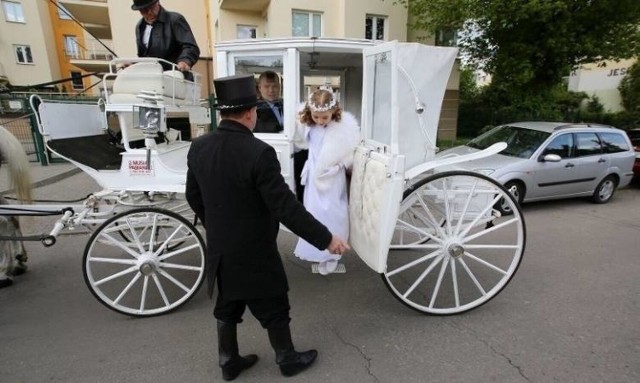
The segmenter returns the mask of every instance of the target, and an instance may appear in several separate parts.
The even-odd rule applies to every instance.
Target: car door
[[[527,192],[527,199],[531,200],[538,199],[558,197],[571,195],[579,191],[581,182],[578,167],[578,160],[575,156],[575,138],[572,133],[568,132],[555,136],[544,148],[541,154],[531,170],[532,172],[534,181]],[[555,154],[561,157],[559,162],[544,161],[543,157],[549,154]]]
[[[579,186],[577,192],[590,194],[595,189],[597,185],[607,174],[607,170],[610,164],[610,157],[605,154],[602,147],[601,142],[597,134],[592,132],[575,133],[578,165],[579,183],[576,185]]]

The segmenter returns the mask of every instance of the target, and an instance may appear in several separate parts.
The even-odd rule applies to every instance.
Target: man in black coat
[[[257,120],[254,132],[259,133],[280,133],[283,129],[283,115],[282,100],[280,96],[281,87],[280,84],[280,79],[277,73],[272,71],[266,71],[261,73],[258,79],[258,88],[260,99],[257,105]]]
[[[255,126],[257,98],[253,76],[230,76],[213,81],[222,119],[216,131],[194,140],[188,155],[186,199],[206,228],[208,245],[206,268],[210,296],[217,280],[218,292],[214,315],[218,321],[219,362],[225,380],[232,380],[256,362],[258,356],[252,355],[241,357],[238,351],[236,325],[242,321],[243,312],[247,306],[268,332],[270,341],[276,353],[276,361],[283,375],[291,376],[309,367],[317,357],[317,351],[296,352],[291,341],[287,278],[277,246],[277,238],[280,221],[295,233],[320,249],[326,249],[335,254],[343,254],[349,247],[343,240],[334,236],[299,203],[283,179],[275,150],[269,145],[254,137],[252,131]]]
[[[140,12],[142,17],[137,24],[135,30],[137,46],[137,53],[139,57],[154,57],[163,59],[176,64],[178,71],[189,72],[198,59],[200,52],[191,29],[185,18],[181,14],[165,10],[160,4],[159,0],[134,0],[131,8]],[[163,70],[171,70],[171,65],[162,62]],[[185,79],[193,80],[191,73],[185,73]]]

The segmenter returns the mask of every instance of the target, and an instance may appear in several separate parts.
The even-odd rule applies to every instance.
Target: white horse
[[[7,129],[0,125],[0,158],[5,159],[9,174],[10,184],[18,199],[25,203],[31,202],[31,181],[29,171],[29,164],[27,156],[22,146],[16,137],[11,134]],[[27,254],[22,241],[12,239],[10,240],[0,240],[0,288],[10,286],[12,283],[11,275],[17,275],[26,271],[26,266]],[[0,216],[0,236],[13,237],[18,237],[22,236],[18,219],[12,216]],[[6,200],[0,196],[0,204],[6,204]],[[0,160],[0,167],[2,163]]]

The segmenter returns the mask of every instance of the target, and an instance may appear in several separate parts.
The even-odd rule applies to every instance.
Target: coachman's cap
[[[131,8],[133,10],[140,10],[148,7],[154,4],[160,0],[134,0],[132,5]]]
[[[255,79],[252,75],[236,75],[232,76],[219,78],[213,80],[217,102],[215,108],[221,110],[228,110],[233,109],[248,108],[256,105],[258,101]]]

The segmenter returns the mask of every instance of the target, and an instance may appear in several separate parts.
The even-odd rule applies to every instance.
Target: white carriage
[[[259,137],[277,150],[284,178],[294,190],[293,143],[297,108],[310,89],[322,83],[337,89],[343,108],[361,117],[362,141],[356,150],[350,190],[350,244],[370,268],[381,275],[390,292],[403,303],[420,312],[443,315],[465,312],[490,300],[507,285],[521,262],[525,244],[525,225],[518,205],[502,186],[483,175],[455,170],[455,164],[496,153],[507,145],[501,143],[474,155],[439,160],[435,159],[438,120],[446,86],[456,54],[455,49],[394,42],[375,45],[368,40],[312,39],[245,40],[217,44],[217,76],[273,70],[283,78],[284,131],[277,133],[255,133]],[[87,172],[104,188],[78,207],[57,207],[63,216],[50,235],[50,241],[66,226],[99,224],[86,245],[83,264],[86,282],[94,295],[107,307],[129,315],[144,316],[166,313],[185,303],[198,289],[204,276],[204,245],[197,227],[181,197],[184,191],[188,143],[166,127],[172,117],[188,115],[192,124],[208,123],[208,109],[200,105],[198,75],[193,83],[175,78],[175,71],[163,72],[154,61],[145,59],[118,72],[112,65],[113,91],[99,105],[72,105],[36,100],[40,128],[49,148]],[[123,147],[114,146],[108,129],[112,114],[118,118]],[[502,200],[511,205],[514,214],[503,218],[495,207]],[[96,145],[83,154],[68,148],[87,148],[87,142]],[[109,158],[96,162],[94,156],[107,150]],[[164,140],[155,140],[155,119]],[[141,139],[146,143],[140,148],[132,143]]]

